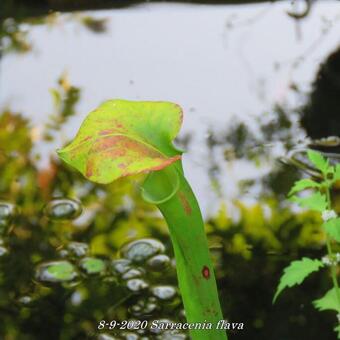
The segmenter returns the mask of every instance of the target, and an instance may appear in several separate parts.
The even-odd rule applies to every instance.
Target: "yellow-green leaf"
[[[328,160],[322,156],[320,152],[315,151],[311,150],[308,150],[308,157],[315,167],[325,174],[327,173],[329,166]]]
[[[58,151],[59,156],[67,163],[77,169],[87,178],[94,182],[106,184],[124,176],[162,169],[180,159],[182,152],[174,147],[172,142],[179,131],[182,121],[182,110],[177,104],[166,102],[141,102],[121,100],[111,100],[104,103],[87,116],[74,140],[64,148]]]
[[[297,203],[302,207],[311,209],[317,211],[322,212],[327,209],[328,204],[327,203],[326,196],[320,193],[320,192],[316,192],[306,197],[301,197],[293,196],[290,200]]]
[[[323,226],[327,234],[332,238],[338,242],[340,242],[340,218],[334,218],[336,219],[331,219],[324,223]]]
[[[295,285],[301,284],[306,277],[313,272],[317,271],[325,265],[319,260],[314,260],[306,257],[296,261],[291,262],[289,266],[284,269],[284,273],[281,277],[280,282],[274,297],[273,302],[275,302],[279,294],[287,287],[291,287]]]
[[[334,176],[334,180],[336,181],[340,180],[340,164],[337,164],[335,167]]]
[[[288,195],[289,196],[290,196],[300,191],[310,188],[319,188],[320,186],[320,184],[310,179],[303,179],[294,183],[294,185],[290,191]]]
[[[338,302],[335,288],[332,288],[321,298],[317,300],[313,301],[314,307],[320,311],[329,310],[334,310],[338,312],[340,312],[340,306]]]

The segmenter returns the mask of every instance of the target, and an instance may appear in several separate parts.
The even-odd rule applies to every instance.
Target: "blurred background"
[[[230,339],[268,340],[334,339],[335,314],[331,312],[318,313],[311,303],[331,287],[327,274],[311,276],[303,285],[286,291],[274,306],[272,300],[282,270],[289,262],[302,256],[319,257],[324,254],[325,236],[320,228],[320,217],[312,212],[300,210],[287,201],[286,196],[292,184],[304,174],[288,162],[291,151],[317,139],[340,135],[340,4],[338,0],[255,1],[152,1],[2,0],[0,4],[0,257],[0,339],[102,339],[186,339],[186,333],[116,332],[108,329],[98,330],[99,320],[152,319],[185,320],[176,278],[172,247],[165,223],[155,208],[140,199],[138,179],[119,181],[107,186],[92,184],[58,160],[55,150],[71,140],[85,116],[105,100],[117,98],[133,100],[164,100],[178,103],[184,110],[184,125],[175,143],[186,150],[183,159],[185,172],[201,205],[215,267],[224,317],[232,322],[244,322],[244,330],[229,331]],[[340,207],[336,189],[333,194],[335,205]]]

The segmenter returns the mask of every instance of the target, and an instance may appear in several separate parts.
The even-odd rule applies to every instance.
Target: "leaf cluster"
[[[332,266],[333,283],[334,287],[327,292],[322,298],[313,301],[313,305],[320,311],[327,310],[333,310],[340,314],[340,307],[339,290],[336,276],[337,260],[332,253],[330,241],[340,242],[340,219],[332,209],[330,196],[330,192],[333,186],[340,178],[340,163],[334,166],[330,164],[329,160],[324,157],[318,152],[311,150],[307,153],[310,163],[320,172],[322,180],[318,181],[309,178],[301,179],[294,184],[289,193],[290,199],[293,202],[298,203],[300,207],[315,211],[322,214],[323,221],[322,230],[326,234],[328,255],[328,262],[317,259],[313,259],[305,257],[300,260],[292,261],[289,266],[285,268],[274,296],[273,303],[285,288],[301,284],[311,274],[318,271],[328,265]],[[301,196],[296,195],[303,191],[308,191],[307,195]],[[335,330],[338,332],[338,339],[340,339],[339,325]]]

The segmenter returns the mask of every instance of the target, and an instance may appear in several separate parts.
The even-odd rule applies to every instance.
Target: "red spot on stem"
[[[204,266],[202,270],[202,275],[205,279],[209,279],[210,277],[210,271],[208,267],[206,266]]]
[[[183,207],[184,210],[187,215],[190,215],[192,213],[192,209],[184,193],[180,192],[179,193],[179,198]]]
[[[202,276],[206,279],[208,280],[210,277],[210,269],[206,266],[205,265],[202,269]]]

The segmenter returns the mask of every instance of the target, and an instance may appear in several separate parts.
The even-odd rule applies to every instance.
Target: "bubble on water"
[[[151,288],[151,292],[153,296],[154,296],[161,300],[171,300],[176,297],[177,293],[177,291],[176,287],[169,285],[157,285],[159,286],[154,286]]]
[[[160,309],[160,306],[156,303],[156,299],[152,297],[150,297],[146,299],[139,299],[134,305],[130,306],[129,310],[130,314],[131,314],[136,317],[141,317],[141,316],[145,317],[149,317],[150,316],[158,310]]]
[[[78,306],[82,303],[83,299],[83,296],[81,292],[79,291],[75,291],[71,296],[70,300],[72,304],[72,305],[77,306]]]
[[[108,334],[103,333],[99,335],[98,334],[97,340],[118,340],[119,338],[112,336]]]
[[[0,234],[5,233],[8,229],[12,222],[17,212],[16,206],[13,204],[6,202],[0,202]]]
[[[109,275],[105,275],[102,279],[102,282],[105,283],[111,284],[112,283],[116,283],[117,281],[117,280],[116,276]]]
[[[0,248],[0,257],[5,255],[9,253],[7,252],[9,252],[7,248],[1,245]]]
[[[130,242],[124,245],[123,246],[120,251],[123,257],[135,262],[143,262],[149,258],[157,254],[165,252],[165,246],[159,241],[155,239],[151,239],[145,238],[146,239],[141,239]]]
[[[80,261],[80,266],[86,273],[90,275],[93,274],[97,274],[104,273],[106,268],[106,265],[104,261],[98,258],[88,257],[84,258]]]
[[[140,338],[138,334],[131,332],[122,332],[120,335],[123,339],[128,340],[139,340]]]
[[[150,340],[151,338],[147,336],[148,332],[146,329],[140,329],[136,330],[136,333],[139,334],[140,338],[138,339],[143,340]]]
[[[134,305],[129,308],[130,313],[135,316],[139,316],[143,314],[142,311],[143,307],[138,304]]]
[[[131,267],[131,261],[126,259],[117,259],[111,261],[111,266],[113,270],[116,274],[122,274],[129,270]]]
[[[75,279],[77,280],[70,281],[66,281],[62,283],[62,286],[67,289],[71,289],[72,290],[81,283],[80,279]]]
[[[132,268],[122,274],[121,278],[124,280],[130,280],[128,279],[138,278],[144,275],[144,271],[142,269],[138,269]]]
[[[25,306],[29,306],[33,301],[33,298],[31,296],[27,295],[20,297],[18,300],[19,303]]]
[[[172,258],[170,262],[171,262],[171,267],[175,269],[176,269],[176,259],[174,258]]]
[[[61,261],[54,261],[43,263],[38,266],[36,270],[36,276],[37,280],[49,282],[61,282],[59,283],[68,282],[74,280],[78,275],[77,271],[76,271],[74,266],[68,261],[63,260]]]
[[[64,198],[54,199],[47,204],[44,209],[44,212],[47,217],[53,220],[71,220],[79,217],[82,211],[82,205],[77,201],[72,199]]]
[[[141,279],[132,279],[127,281],[126,282],[126,287],[132,292],[139,292],[148,288],[149,287],[148,283]]]
[[[182,320],[186,320],[186,313],[184,309],[181,309],[179,313],[179,318]]]
[[[137,328],[136,333],[140,335],[144,335],[147,334],[147,329],[138,329]],[[151,338],[145,337],[144,336],[139,339],[143,340],[141,339],[147,340],[145,339],[149,340]]]
[[[67,246],[67,248],[71,254],[72,253],[74,256],[79,257],[83,257],[87,255],[88,255],[89,249],[89,248],[88,244],[80,242],[70,242]]]
[[[131,309],[131,314],[137,317],[138,316],[150,316],[158,310],[159,310],[159,306],[157,304],[153,303],[149,303],[142,307],[142,308],[139,306],[133,306],[136,307]]]
[[[63,258],[67,258],[69,256],[69,252],[65,249],[62,249],[58,251],[59,256]]]
[[[149,259],[148,258],[147,264],[148,268],[153,271],[162,271],[166,269],[170,266],[170,259],[167,255],[161,254],[154,256]]]
[[[158,340],[183,340],[188,339],[188,337],[187,335],[176,330],[167,330],[160,335],[155,338]]]

